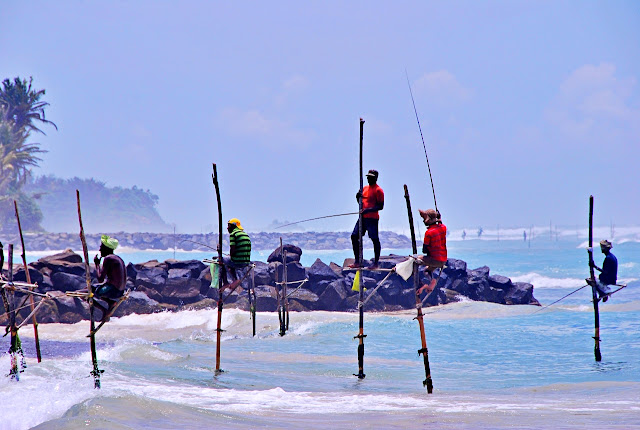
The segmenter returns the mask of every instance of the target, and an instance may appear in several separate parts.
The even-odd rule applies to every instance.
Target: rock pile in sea
[[[154,260],[143,263],[127,265],[127,287],[131,289],[130,297],[121,304],[114,315],[121,316],[133,313],[140,314],[191,309],[216,308],[219,290],[211,287],[212,279],[210,267],[199,260],[178,261],[170,259],[162,262]],[[353,311],[357,309],[358,293],[352,290],[355,273],[333,262],[328,264],[318,259],[308,268],[300,264],[301,249],[294,245],[284,245],[287,252],[286,270],[290,294],[289,302],[291,311]],[[463,300],[485,301],[509,305],[525,304],[540,305],[533,295],[533,286],[527,283],[515,282],[504,276],[491,274],[487,266],[469,270],[463,260],[449,259],[438,281],[438,286],[424,301],[424,306],[435,306]],[[50,294],[55,299],[46,301],[37,313],[38,321],[44,323],[73,323],[89,318],[88,304],[83,299],[65,296],[65,292],[86,288],[85,269],[81,256],[68,249],[64,252],[42,258],[28,265],[31,279],[38,284],[37,292]],[[364,269],[361,284],[365,289],[365,311],[394,311],[415,308],[415,293],[413,278],[405,281],[394,272],[375,290],[378,285],[389,273]],[[257,311],[275,311],[277,307],[276,282],[283,280],[283,266],[280,252],[277,248],[265,262],[256,261],[253,279],[255,283]],[[234,292],[225,291],[225,307],[248,309],[249,303],[247,292],[252,282],[249,275]],[[407,258],[399,255],[381,256],[379,268],[390,269]],[[14,281],[25,281],[24,268],[14,266]],[[21,310],[19,320],[29,314],[29,308]],[[294,291],[298,285],[294,282],[309,279],[298,290]],[[93,282],[97,282],[94,266],[90,265]],[[421,267],[420,273],[422,282],[427,280]]]

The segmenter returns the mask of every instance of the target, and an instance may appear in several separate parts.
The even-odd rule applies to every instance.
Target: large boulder
[[[501,290],[506,290],[510,289],[513,285],[511,279],[505,276],[499,275],[492,275],[488,277],[489,285],[494,288]]]
[[[277,296],[276,292],[275,287],[268,285],[260,285],[255,287],[256,299],[256,311],[267,311],[272,312],[277,310]]]
[[[306,277],[306,270],[299,262],[295,261],[293,262],[287,263],[286,267],[287,273],[287,282],[293,282],[305,279]],[[282,282],[284,278],[284,274],[283,265],[278,262],[273,262],[269,264],[270,268],[270,273],[272,273],[273,278],[277,280],[277,282]]]
[[[467,276],[467,263],[464,261],[450,258],[447,261],[445,268],[443,269],[443,273],[447,274],[451,278],[455,279],[462,278]]]
[[[200,295],[201,283],[198,279],[182,277],[171,277],[166,280],[165,285],[161,293],[165,302],[179,305],[196,302],[204,298]]]
[[[140,291],[134,291],[130,293],[128,298],[121,303],[114,313],[114,316],[118,317],[131,314],[148,314],[157,312],[163,309],[161,305],[157,301],[152,299],[142,292]]]
[[[299,262],[302,252],[301,248],[291,244],[285,244],[281,247],[276,248],[269,256],[267,260],[268,263],[277,262],[282,262],[282,250],[286,251],[287,258],[286,261],[287,263],[292,262]]]
[[[327,286],[322,294],[321,294],[317,303],[317,310],[323,310],[334,311],[340,309],[343,301],[348,297],[348,290],[344,279],[339,279],[332,282]]]
[[[198,260],[188,260],[184,261],[170,260],[166,260],[169,272],[172,270],[182,270],[182,273],[189,273],[188,275],[184,275],[184,277],[190,277],[197,278],[202,271],[206,267],[205,264]],[[171,275],[168,276],[171,277]]]
[[[135,286],[143,286],[147,288],[153,289],[159,292],[162,292],[165,286],[168,274],[162,267],[158,266],[147,267],[149,266],[138,265],[138,271],[135,282]]]
[[[291,300],[295,300],[301,304],[307,309],[314,309],[317,307],[317,303],[319,299],[318,295],[309,290],[304,288],[301,288],[297,290],[290,296]],[[294,290],[289,290],[292,292]]]
[[[67,291],[75,291],[87,288],[86,277],[73,274],[62,272],[56,272],[51,277],[51,281],[55,290],[66,292]]]
[[[30,279],[31,283],[36,283],[40,284],[43,280],[43,274],[34,268],[32,267],[28,267]],[[22,266],[14,273],[13,280],[17,282],[27,282],[26,276],[26,272]]]
[[[540,304],[533,296],[533,285],[526,283],[521,282],[517,282],[506,292],[505,299],[505,303],[508,304],[518,305],[519,304],[528,304],[540,306]]]
[[[274,281],[269,270],[269,265],[263,262],[255,261],[254,275],[255,283],[257,285],[272,285]]]

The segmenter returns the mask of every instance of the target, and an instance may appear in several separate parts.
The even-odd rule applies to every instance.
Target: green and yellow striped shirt
[[[230,245],[235,247],[235,252],[231,256],[231,260],[235,263],[244,264],[250,262],[251,248],[251,241],[248,234],[243,230],[239,228],[236,228],[229,234],[230,238]]]

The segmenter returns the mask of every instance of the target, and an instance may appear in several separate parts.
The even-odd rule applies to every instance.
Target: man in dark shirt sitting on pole
[[[600,243],[601,251],[605,256],[602,266],[602,268],[600,268],[594,264],[595,269],[601,272],[597,280],[595,280],[597,293],[604,303],[608,300],[608,295],[611,291],[610,285],[616,285],[617,281],[617,274],[618,264],[617,259],[610,251],[613,245],[607,240],[602,240]]]

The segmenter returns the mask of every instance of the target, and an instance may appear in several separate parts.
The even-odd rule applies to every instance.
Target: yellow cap
[[[240,220],[236,218],[233,218],[228,221],[228,224],[233,224],[237,226],[239,228],[243,230],[245,229],[241,226]]]

